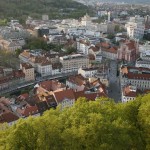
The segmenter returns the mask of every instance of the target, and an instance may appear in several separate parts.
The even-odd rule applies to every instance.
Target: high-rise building
[[[145,26],[144,22],[144,18],[137,16],[133,17],[130,17],[130,18],[129,22],[124,26],[127,28],[127,33],[130,38],[135,39],[142,39],[144,35]]]

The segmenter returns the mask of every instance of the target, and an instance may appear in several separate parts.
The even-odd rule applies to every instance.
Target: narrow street
[[[109,97],[114,99],[116,101],[114,102],[119,102],[121,99],[120,87],[119,82],[119,77],[117,77],[117,62],[115,61],[111,61],[110,64],[110,68],[109,79],[110,85],[109,83],[108,93]]]

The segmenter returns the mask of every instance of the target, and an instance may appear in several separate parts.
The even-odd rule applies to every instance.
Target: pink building
[[[124,60],[130,62],[135,61],[137,57],[137,55],[139,51],[139,45],[138,41],[129,40],[125,40],[120,42],[120,47],[118,49],[117,56],[118,60]]]

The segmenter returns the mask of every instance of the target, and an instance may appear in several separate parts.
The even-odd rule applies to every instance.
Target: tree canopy
[[[0,19],[13,19],[11,18],[19,19],[21,23],[25,23],[24,22],[28,15],[29,16],[36,18],[41,18],[41,15],[45,14],[49,15],[49,18],[52,19],[74,18],[78,18],[82,16],[87,12],[87,13],[91,13],[91,11],[88,7],[84,5],[79,3],[72,0],[0,0]]]
[[[73,107],[62,110],[59,107],[55,110],[50,110],[46,112],[40,117],[30,117],[27,119],[20,119],[14,126],[8,127],[1,125],[0,138],[0,149],[11,150],[71,150],[69,149],[76,150],[126,150],[130,149],[135,150],[141,150],[150,149],[150,94],[146,94],[148,95],[138,97],[136,100],[126,103],[116,103],[112,100],[107,98],[99,98],[95,101],[91,101],[87,102],[86,98],[79,98]]]

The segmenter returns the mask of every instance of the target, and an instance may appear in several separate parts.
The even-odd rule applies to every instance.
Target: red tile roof
[[[134,79],[141,80],[139,79],[144,80],[150,80],[150,74],[150,69],[146,68],[142,68],[134,67],[125,66],[124,68],[124,65],[121,69],[121,70],[123,74],[124,75],[128,78],[130,79]],[[133,72],[131,72],[132,69],[136,70]],[[143,73],[145,72],[149,72],[149,73]]]
[[[136,50],[136,42],[132,40],[122,40],[121,43],[127,46],[129,50]]]
[[[26,117],[32,115],[39,113],[38,112],[38,108],[35,104],[35,106],[30,106],[26,108],[25,109],[23,113],[21,114]]]
[[[27,63],[21,63],[22,68],[29,69],[33,68],[33,66],[31,64]]]
[[[58,104],[62,102],[65,98],[72,100],[75,99],[74,93],[72,89],[68,89],[66,90],[54,92],[54,96],[56,100],[56,101]]]
[[[111,47],[109,43],[105,42],[103,42],[99,44],[96,44],[96,46],[100,45],[101,47],[106,48],[110,48]]]
[[[29,98],[29,94],[27,93],[26,93],[19,95],[19,97],[18,98],[23,100]]]
[[[47,80],[49,81],[44,81],[39,84],[42,88],[48,91],[54,91],[61,88],[65,88],[65,85],[56,80]]]
[[[0,84],[8,83],[13,77],[14,76],[10,77],[1,77],[0,80]]]
[[[68,79],[68,81],[79,86],[83,85],[85,83],[85,79],[81,74],[77,74],[79,75],[72,76],[71,75]]]
[[[43,66],[51,65],[51,62],[47,60],[43,61],[42,61],[40,65]]]
[[[11,112],[6,112],[8,113],[2,113],[4,114],[0,115],[0,123],[4,123],[5,122],[9,123],[15,121],[19,119],[19,117],[15,115],[15,114]]]
[[[95,52],[99,51],[99,48],[97,47],[92,46],[88,49],[91,49]]]
[[[118,48],[116,47],[112,47],[108,48],[103,48],[100,50],[104,51],[117,54],[117,52]]]
[[[13,76],[16,78],[21,78],[25,77],[25,75],[22,70],[14,70],[13,72]]]
[[[88,101],[95,101],[96,98],[101,97],[106,97],[106,95],[101,94],[103,93],[98,93],[94,92],[96,93],[89,92],[89,93],[85,91],[81,91],[77,92],[74,92],[75,98],[76,100],[81,97],[85,97]]]
[[[123,95],[129,97],[136,97],[138,93],[137,94],[137,90],[133,91],[131,88],[131,86],[127,86],[123,88]]]
[[[127,76],[128,79],[132,79],[143,80],[150,80],[150,74],[138,74],[132,73],[128,73]]]

